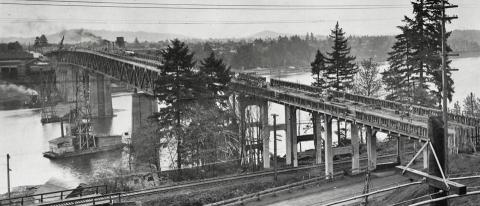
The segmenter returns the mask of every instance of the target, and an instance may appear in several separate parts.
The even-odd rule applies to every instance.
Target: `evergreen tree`
[[[230,71],[230,67],[227,67],[224,63],[222,59],[216,58],[214,53],[212,51],[209,57],[206,58],[201,62],[199,75],[205,85],[207,91],[211,92],[211,95],[207,95],[210,100],[210,96],[217,101],[223,102],[228,97],[227,92],[228,87],[227,86],[231,79]]]
[[[389,63],[389,68],[382,73],[382,78],[385,85],[385,90],[389,93],[385,99],[405,102],[409,102],[413,96],[412,87],[413,83],[412,78],[412,64],[411,66],[412,55],[411,42],[414,37],[410,31],[408,26],[399,26],[398,28],[403,32],[395,37],[396,41],[392,47],[392,51],[388,53],[389,55],[387,60]]]
[[[134,44],[138,46],[139,44],[140,46],[140,43],[137,37],[134,39]]]
[[[346,35],[342,28],[340,28],[337,21],[335,28],[331,31],[331,35],[329,37],[333,40],[332,53],[327,53],[329,57],[327,59],[328,66],[326,75],[327,79],[327,84],[338,91],[347,89],[352,86],[353,78],[357,71],[357,66],[353,62],[356,58],[352,56],[349,56],[350,52],[350,48],[347,44],[347,40],[344,35]]]
[[[325,57],[323,55],[320,51],[321,50],[317,50],[316,57],[315,55],[315,59],[312,63],[311,61],[311,70],[313,77],[315,81],[313,83],[312,81],[312,86],[323,88],[325,88],[327,87],[326,82],[324,76],[326,73]]]
[[[384,74],[395,75],[399,76],[384,76],[384,80],[387,84],[386,90],[391,93],[387,97],[394,100],[408,101],[427,106],[434,106],[436,101],[441,106],[443,85],[442,84],[441,61],[441,10],[438,6],[441,4],[441,0],[417,0],[412,3],[414,16],[412,18],[405,16],[403,21],[407,24],[402,27],[398,27],[402,30],[402,34],[396,36],[396,42],[389,54],[390,71],[387,70]],[[448,99],[451,101],[453,91],[453,81],[449,71],[447,71],[447,78],[448,86],[447,91]],[[447,45],[446,52],[451,51],[450,47]],[[447,67],[448,69],[451,61],[447,60]],[[429,84],[433,84],[436,88],[430,88]],[[446,33],[446,39],[451,34]],[[406,89],[394,89],[397,88],[408,88]]]
[[[442,0],[425,0],[425,3],[428,10],[426,29],[428,44],[428,53],[426,62],[428,75],[431,76],[431,82],[436,86],[436,90],[432,89],[431,93],[436,97],[438,104],[441,108],[442,102],[442,92],[443,88],[442,79],[442,74],[441,70],[442,66],[442,59],[441,55],[442,49],[442,26],[441,22],[442,16],[442,9],[437,6],[442,5]],[[446,55],[446,71],[447,83],[448,87],[446,92],[448,101],[452,101],[452,96],[454,92],[453,81],[451,77],[450,67],[451,59],[450,61]],[[446,47],[445,49],[447,53],[452,51],[451,47],[446,43],[452,32],[445,32],[445,43]],[[448,0],[445,0],[445,4],[448,5]]]
[[[39,39],[39,42],[41,46],[46,46],[48,43],[48,41],[45,35],[43,34],[42,34]]]
[[[195,64],[192,53],[190,53],[189,49],[185,44],[177,39],[174,39],[168,47],[161,51],[162,61],[163,65],[160,76],[156,83],[155,93],[159,100],[164,102],[166,107],[161,109],[158,115],[161,127],[170,138],[176,138],[177,142],[177,168],[180,169],[182,162],[182,133],[184,129],[182,125],[183,115],[187,113],[196,95],[200,89],[193,68]]]

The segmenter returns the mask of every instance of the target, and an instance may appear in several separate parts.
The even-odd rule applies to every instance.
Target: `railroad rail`
[[[41,203],[42,206],[56,206],[79,205],[99,205],[109,203],[115,203],[127,201],[139,197],[178,190],[192,187],[225,183],[238,180],[254,178],[273,175],[274,171],[268,170],[270,171],[264,171],[232,176],[205,179],[200,181],[191,182],[183,184],[159,187],[129,192],[118,193],[90,195],[55,201]],[[324,168],[324,164],[312,165],[294,168],[286,168],[278,170],[278,174],[281,174],[295,172],[303,170],[319,168]],[[344,160],[342,161],[335,161],[333,165],[343,165],[347,164],[347,166],[341,166],[339,173],[343,173],[343,170],[352,168],[349,164],[351,160]],[[397,156],[394,154],[392,155],[386,155],[380,156],[377,158],[385,159]],[[310,180],[306,180],[307,182],[303,181],[292,184],[295,185],[305,185]],[[364,162],[367,157],[363,157],[359,159]],[[284,186],[291,189],[294,186]],[[6,205],[19,205],[17,204],[7,204]],[[276,191],[274,188],[272,191]]]

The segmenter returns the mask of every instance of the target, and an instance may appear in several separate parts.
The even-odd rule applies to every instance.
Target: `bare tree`
[[[377,97],[381,88],[382,81],[380,75],[379,64],[373,61],[372,58],[361,61],[361,67],[355,78],[355,81],[353,91],[354,93],[366,96],[370,96]]]
[[[477,117],[480,116],[480,98],[477,98],[474,93],[470,93],[463,101],[463,111],[464,111],[466,115],[473,116]]]

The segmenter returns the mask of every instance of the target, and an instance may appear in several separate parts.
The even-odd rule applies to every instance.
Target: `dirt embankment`
[[[422,183],[422,185],[398,190],[375,200],[370,205],[389,205],[403,202],[405,203],[400,205],[406,205],[425,200],[430,199],[428,191],[428,185]],[[465,176],[470,176],[480,172],[480,154],[460,154],[449,157],[449,167],[450,171],[449,173],[452,177]],[[474,206],[479,205],[480,199],[480,195],[475,195],[473,196],[461,197],[449,200],[449,204],[451,205]],[[456,182],[467,185],[467,191],[480,190],[480,178],[473,178],[475,179],[461,180],[456,180]]]

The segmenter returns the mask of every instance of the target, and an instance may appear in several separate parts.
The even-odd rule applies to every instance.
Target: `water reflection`
[[[31,185],[42,184],[52,177],[64,180],[66,182],[72,184],[78,183],[87,178],[113,168],[128,168],[125,159],[129,159],[126,151],[120,150],[61,160],[52,161],[43,157],[42,153],[48,150],[48,141],[61,136],[60,123],[52,123],[43,125],[40,123],[41,115],[39,109],[23,109],[18,110],[0,111],[0,154],[4,155],[9,152],[12,156],[11,161],[12,174],[11,172],[11,183],[12,187],[23,185]],[[118,94],[113,96],[112,101],[115,116],[112,118],[105,118],[92,120],[96,123],[94,131],[104,134],[121,135],[122,133],[131,131],[131,96],[128,94]],[[6,178],[0,178],[0,193],[6,192],[7,188]],[[3,156],[0,162],[0,176],[4,177],[4,171],[6,171],[6,166]]]

